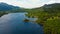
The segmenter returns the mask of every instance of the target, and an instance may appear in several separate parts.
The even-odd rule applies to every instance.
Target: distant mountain
[[[10,10],[21,9],[20,7],[9,5],[5,3],[1,2],[3,3],[0,3],[0,11],[6,11]]]
[[[56,3],[52,4],[46,4],[42,7],[49,7],[47,8],[52,7],[60,7],[60,3]]]
[[[60,10],[60,3],[55,3],[53,4],[47,4],[41,7],[46,11],[55,12],[59,12]]]
[[[43,11],[51,13],[50,12],[52,13],[55,12],[60,12],[60,3],[56,3],[52,4],[45,4],[44,6],[37,8],[26,10],[27,11]]]

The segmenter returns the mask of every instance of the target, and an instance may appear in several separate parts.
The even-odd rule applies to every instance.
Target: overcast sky
[[[60,0],[0,0],[0,2],[4,2],[8,4],[21,7],[28,8],[32,8],[39,7],[45,4],[57,3],[60,3]]]

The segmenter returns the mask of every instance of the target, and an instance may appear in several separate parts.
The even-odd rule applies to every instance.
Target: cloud
[[[60,0],[0,0],[0,2],[4,2],[15,6],[18,6],[26,8],[32,8],[39,7],[45,4],[49,4],[56,3],[60,3]]]
[[[56,4],[57,2],[60,3],[60,0],[55,0]]]
[[[60,0],[50,0],[50,1],[45,4],[47,4],[58,3],[60,3]]]
[[[45,4],[50,4],[55,3],[55,0],[50,0],[50,1]]]

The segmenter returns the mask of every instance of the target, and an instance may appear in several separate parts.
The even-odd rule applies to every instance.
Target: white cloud
[[[60,3],[60,0],[55,0],[56,4],[57,2]]]
[[[26,8],[30,8],[39,7],[45,4],[57,3],[60,3],[60,0],[0,0],[0,2],[4,2],[9,4],[22,7]]]
[[[50,4],[55,3],[55,0],[50,0],[50,1],[45,4]]]

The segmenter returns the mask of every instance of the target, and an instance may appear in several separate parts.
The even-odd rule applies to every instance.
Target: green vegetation
[[[5,10],[1,11],[0,12],[0,17],[6,14],[11,13],[23,12],[26,12],[24,10],[26,9],[12,9],[14,10],[3,11]]]
[[[6,14],[8,14],[7,10],[6,12],[0,11],[0,17]]]
[[[0,11],[0,17],[5,14],[18,12],[25,12],[25,11],[29,13],[25,15],[29,16],[27,17],[33,17],[34,18],[35,17],[39,19],[35,21],[37,22],[35,23],[39,23],[38,24],[43,26],[44,28],[44,34],[60,34],[60,3],[57,3],[53,4],[45,5],[39,8],[29,9],[15,9],[7,11]],[[23,21],[27,22],[30,21],[26,19]]]
[[[56,4],[45,5],[39,8],[31,9],[26,9],[27,13],[28,12],[27,16],[29,16],[33,17],[33,16],[39,19],[35,21],[38,23],[38,24],[43,26],[44,28],[44,34],[60,34],[60,3],[54,3]]]

